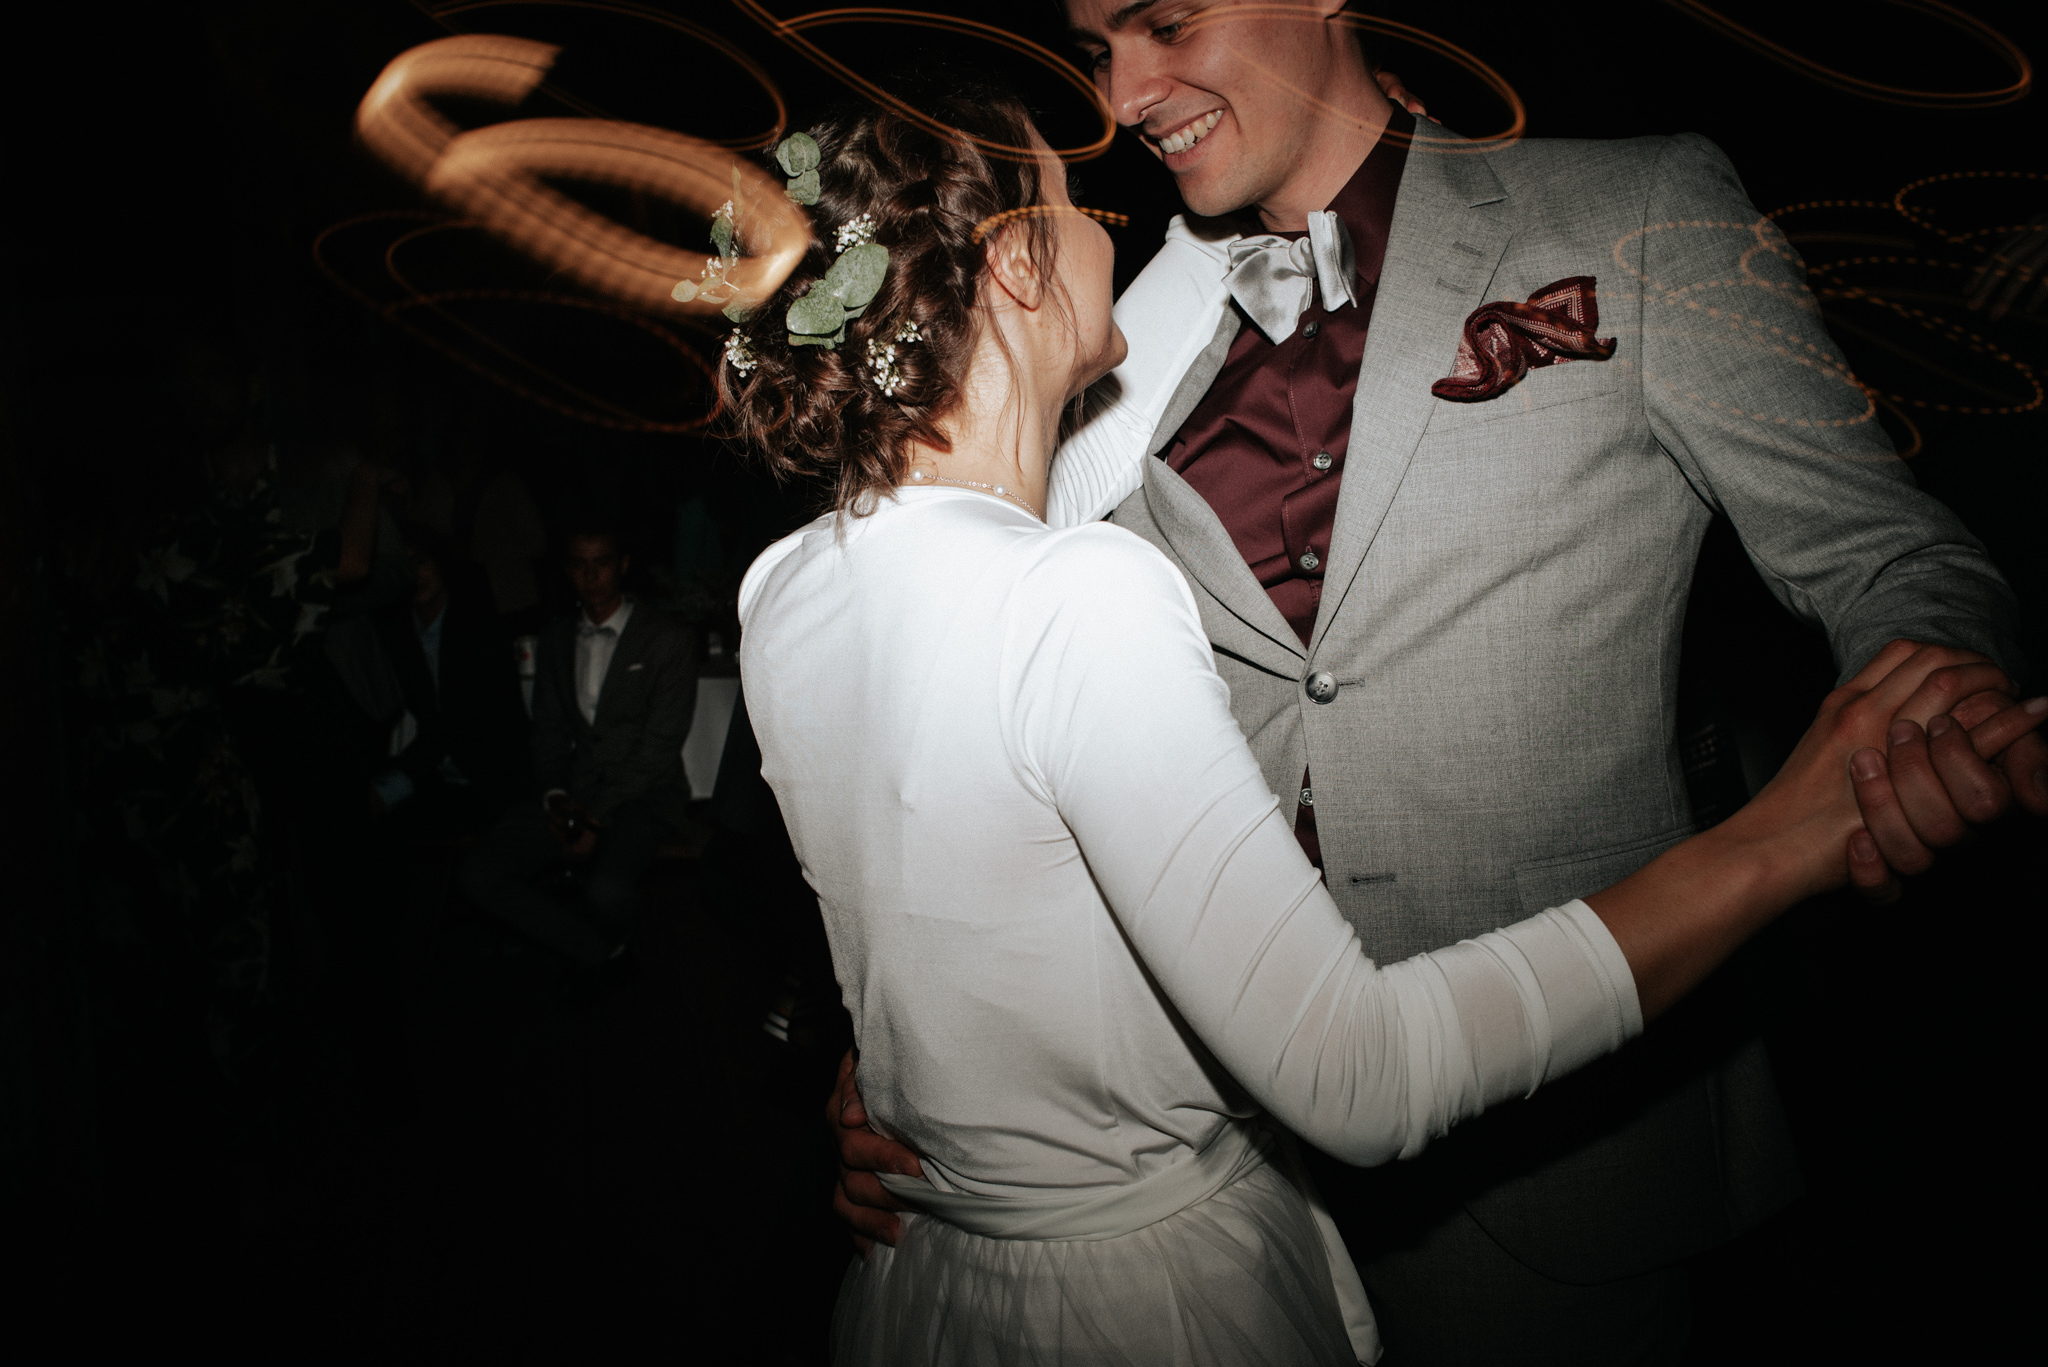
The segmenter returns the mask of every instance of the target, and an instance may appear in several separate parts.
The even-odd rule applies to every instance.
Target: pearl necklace
[[[938,483],[979,489],[1011,502],[1043,521],[1045,517],[1039,510],[1002,484],[992,484],[937,475],[922,469],[912,469],[909,474],[910,482],[922,486]]]

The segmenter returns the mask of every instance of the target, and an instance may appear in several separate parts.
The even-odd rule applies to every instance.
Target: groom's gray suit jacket
[[[1113,517],[1172,557],[1192,584],[1236,713],[1274,791],[1291,794],[1308,766],[1329,888],[1373,956],[1385,962],[1466,938],[1615,882],[1693,829],[1673,732],[1681,627],[1697,550],[1714,514],[1729,516],[1762,577],[1786,608],[1825,629],[1845,676],[1896,636],[1971,647],[2018,668],[2013,595],[1976,542],[1947,509],[1917,490],[1825,330],[1796,254],[1748,201],[1728,160],[1694,135],[1610,142],[1534,141],[1487,151],[1422,122],[1401,184],[1362,367],[1320,615],[1306,651],[1247,566],[1210,505],[1159,459]],[[1683,1080],[1650,1085],[1593,1139],[1468,1199],[1467,1208],[1500,1243],[1539,1272],[1570,1282],[1606,1281],[1693,1254],[1755,1222],[1797,1193],[1798,1177],[1762,1050],[1752,1044]],[[1596,276],[1601,335],[1618,339],[1614,359],[1541,368],[1492,401],[1464,405],[1432,397],[1431,383],[1450,374],[1467,313],[1577,274]],[[1231,309],[1173,399],[1150,447],[1161,450],[1214,379],[1240,321]],[[1320,670],[1339,684],[1329,703],[1312,702],[1303,685]]]

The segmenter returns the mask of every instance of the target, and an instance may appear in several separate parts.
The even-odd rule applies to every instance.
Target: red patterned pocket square
[[[1531,369],[1572,360],[1605,360],[1613,355],[1616,339],[1597,340],[1598,316],[1594,276],[1561,279],[1536,291],[1526,303],[1502,301],[1481,305],[1466,318],[1452,375],[1434,383],[1432,393],[1448,401],[1475,402],[1491,399],[1518,383]]]

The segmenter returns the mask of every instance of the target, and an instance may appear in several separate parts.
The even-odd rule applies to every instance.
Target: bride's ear
[[[991,275],[997,285],[1021,307],[1028,311],[1035,311],[1043,300],[1045,284],[1031,250],[1031,235],[1021,224],[1014,228],[1007,227],[992,234],[984,242],[984,251]]]

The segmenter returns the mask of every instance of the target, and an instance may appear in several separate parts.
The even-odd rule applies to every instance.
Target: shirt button
[[[1333,675],[1326,671],[1316,671],[1309,676],[1305,682],[1305,687],[1310,699],[1319,704],[1328,704],[1338,695],[1338,685]]]
[[[1311,320],[1301,328],[1301,335],[1306,338],[1314,338],[1320,332],[1320,322]]]
[[[1299,805],[1306,807],[1313,807],[1314,803],[1313,791],[1311,787],[1304,787],[1300,790]]]
[[[1321,563],[1319,558],[1311,548],[1303,554],[1298,561],[1303,571],[1314,571]]]
[[[1312,457],[1312,467],[1318,471],[1326,471],[1330,469],[1333,463],[1333,457],[1326,451],[1319,451]]]

